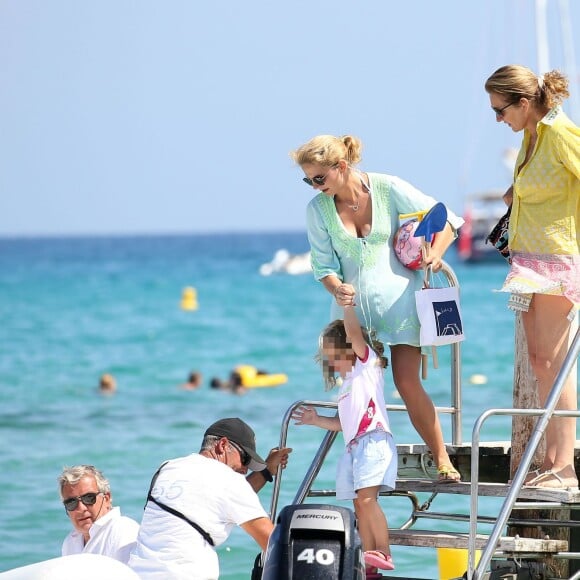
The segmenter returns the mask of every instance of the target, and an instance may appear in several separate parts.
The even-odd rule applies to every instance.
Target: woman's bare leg
[[[565,297],[535,294],[530,305],[529,311],[521,314],[526,336],[530,363],[537,380],[540,405],[544,405],[569,348],[571,323],[567,317],[572,305]],[[551,419],[546,430],[546,455],[541,470],[552,470],[564,479],[576,478],[574,467],[574,451],[576,436],[576,419],[559,417]],[[577,410],[576,372],[572,372],[566,380],[556,409]]]
[[[439,419],[432,401],[425,391],[419,377],[421,361],[421,348],[408,345],[393,345],[391,349],[391,363],[394,382],[407,408],[412,423],[431,451],[437,466],[452,465],[445,447],[443,436]]]

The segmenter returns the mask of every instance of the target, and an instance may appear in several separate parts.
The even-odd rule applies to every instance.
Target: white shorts
[[[398,464],[396,446],[390,433],[376,430],[354,440],[347,445],[337,467],[336,488],[336,498],[340,500],[356,499],[357,495],[357,490],[370,487],[380,486],[380,491],[390,491],[395,489]]]

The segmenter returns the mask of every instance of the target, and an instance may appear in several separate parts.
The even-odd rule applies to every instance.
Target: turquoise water
[[[305,233],[284,234],[0,240],[0,571],[56,557],[70,524],[59,502],[56,479],[64,465],[91,463],[102,469],[111,482],[114,503],[139,522],[150,477],[163,460],[197,451],[205,427],[219,417],[240,416],[255,428],[261,453],[276,445],[284,412],[299,399],[327,400],[313,357],[319,331],[328,322],[329,297],[310,275],[261,277],[257,270],[281,247],[297,253],[308,249]],[[505,296],[492,292],[503,280],[507,267],[501,262],[471,267],[457,262],[451,252],[448,258],[460,281],[466,339],[462,349],[462,374],[464,385],[464,439],[470,439],[472,422],[486,407],[511,407],[513,317],[505,307]],[[240,397],[207,388],[211,376],[225,378],[237,363],[288,374],[289,382],[277,388],[255,389]],[[279,507],[290,503],[323,433],[313,427],[292,427],[288,443],[295,449],[285,473]],[[219,550],[223,580],[247,579],[258,547],[238,529]],[[417,549],[392,548],[398,572],[437,578],[436,554],[422,549],[419,570]],[[431,370],[425,384],[437,405],[449,405],[448,348],[439,348],[440,370]],[[390,414],[396,440],[400,443],[420,442],[404,413]],[[392,526],[407,520],[409,505],[407,501],[388,497],[384,507]],[[100,395],[96,388],[98,377],[107,371],[117,378],[118,392],[109,398]],[[196,287],[199,307],[195,312],[180,309],[181,292],[187,286]],[[204,385],[199,391],[183,391],[179,387],[193,368],[204,373]],[[484,439],[509,439],[510,421],[493,422]],[[324,467],[317,488],[334,485],[334,463]],[[386,402],[397,404],[391,377],[387,373]],[[474,386],[468,379],[475,374],[485,374],[488,384]],[[270,489],[266,486],[260,496],[267,510],[270,504]],[[443,417],[446,441],[451,437],[448,418]]]

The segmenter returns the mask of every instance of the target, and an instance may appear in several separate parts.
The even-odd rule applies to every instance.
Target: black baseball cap
[[[266,462],[256,453],[256,440],[254,431],[245,422],[238,418],[226,418],[217,421],[206,429],[205,436],[209,435],[220,437],[226,437],[234,443],[238,445],[250,456],[251,460],[248,467],[252,471],[260,471],[266,468]]]

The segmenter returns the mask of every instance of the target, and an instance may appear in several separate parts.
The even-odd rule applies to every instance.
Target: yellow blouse
[[[514,194],[509,229],[510,251],[548,255],[580,255],[580,130],[559,107],[555,107],[537,125],[538,138],[531,158],[518,174],[518,169],[523,162],[530,137],[529,131],[525,130],[522,146],[519,152],[514,172]]]

